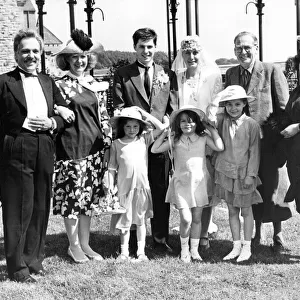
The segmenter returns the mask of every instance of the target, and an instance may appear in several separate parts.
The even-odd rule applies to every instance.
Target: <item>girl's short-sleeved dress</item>
[[[111,222],[111,230],[114,231],[116,229],[125,230],[129,230],[132,224],[141,225],[145,224],[145,219],[153,217],[153,212],[151,192],[148,177],[148,146],[153,143],[153,136],[151,131],[143,134],[130,143],[123,142],[119,139],[117,139],[112,143],[109,163],[108,168],[117,171],[117,180],[118,194],[120,205],[126,209],[126,213],[113,215]]]
[[[264,202],[256,188],[261,182],[258,176],[259,163],[260,159],[260,150],[259,146],[260,140],[260,126],[256,121],[244,114],[238,120],[232,120],[227,114],[220,114],[218,117],[218,125],[219,133],[224,143],[225,149],[223,152],[218,152],[215,165],[215,172],[216,194],[219,198],[223,199],[228,203],[236,207],[249,207],[254,204]],[[250,176],[254,178],[254,184],[248,188],[244,188],[244,180],[246,176]]]
[[[206,135],[200,136],[194,134],[188,137],[182,135],[179,140],[174,142],[173,151],[175,171],[169,185],[166,197],[166,202],[174,204],[177,209],[200,207],[203,207],[209,204],[209,198],[212,194],[212,184],[210,176],[206,166],[205,146],[207,137]]]

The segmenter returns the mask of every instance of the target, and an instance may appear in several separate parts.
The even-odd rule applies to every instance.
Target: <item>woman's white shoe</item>
[[[240,254],[237,259],[237,262],[241,262],[249,260],[251,256],[251,247],[249,246],[243,246]]]
[[[237,256],[238,258],[241,253],[242,248],[241,247],[240,245],[234,245],[234,246],[231,252],[222,259],[226,261],[227,260],[235,259]]]

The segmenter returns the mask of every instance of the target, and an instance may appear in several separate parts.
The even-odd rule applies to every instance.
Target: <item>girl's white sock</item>
[[[138,247],[137,252],[137,256],[142,255],[146,254],[145,253],[145,241],[138,241],[137,244]]]
[[[190,241],[190,251],[192,255],[193,256],[197,255],[195,254],[199,255],[198,251],[199,243],[199,239],[197,239],[191,238]]]
[[[247,246],[245,247],[251,247],[251,240],[249,241],[243,241],[243,247]]]
[[[180,237],[181,245],[181,253],[184,254],[188,254],[189,252],[189,246],[188,241],[189,243],[189,237],[184,237],[186,238]]]
[[[123,254],[125,256],[129,256],[129,244],[121,244],[121,254]]]

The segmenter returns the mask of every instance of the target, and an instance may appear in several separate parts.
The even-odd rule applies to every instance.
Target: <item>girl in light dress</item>
[[[223,151],[223,143],[216,129],[204,121],[206,117],[203,111],[191,105],[186,105],[171,114],[170,121],[174,134],[166,140],[165,139],[168,135],[168,130],[165,130],[157,139],[150,150],[154,153],[160,153],[171,149],[174,155],[174,159],[175,171],[169,185],[166,197],[166,202],[174,204],[179,211],[180,217],[181,260],[184,262],[190,262],[192,257],[193,260],[202,260],[198,250],[201,227],[201,219],[202,209],[209,204],[209,199],[208,182],[210,178],[206,165],[205,146],[207,145],[215,151]],[[210,135],[206,134],[204,129],[208,129]],[[191,248],[189,252],[189,239]]]
[[[247,104],[247,99],[254,97],[247,96],[245,91],[241,86],[233,85],[228,87],[218,94],[219,102],[225,105],[225,113],[218,115],[218,127],[219,133],[224,143],[225,150],[217,155],[215,166],[216,195],[226,201],[229,213],[229,222],[233,240],[233,248],[231,252],[222,259],[227,260],[237,258],[237,262],[247,261],[251,256],[251,241],[254,223],[252,209],[252,205],[263,202],[259,192],[255,189],[260,182],[258,174],[260,155],[259,147],[260,139],[260,126],[255,120],[245,115],[244,108]],[[241,225],[239,216],[240,212],[244,220],[244,241],[242,246],[240,233]]]
[[[179,99],[179,109],[184,105],[192,105],[200,109],[205,112],[207,117],[212,123],[216,123],[216,116],[219,106],[217,95],[222,89],[222,81],[221,72],[214,60],[207,53],[202,44],[199,36],[195,35],[187,35],[181,42],[180,48],[172,65],[172,70],[174,70],[177,76]],[[218,228],[216,224],[212,222],[213,206],[207,206],[203,211],[201,225],[200,246],[203,250],[207,250],[210,246],[209,239],[209,233],[212,234],[217,232]],[[212,179],[214,175],[214,170],[211,164],[212,152],[207,146],[206,153],[207,162],[206,163]]]
[[[163,124],[157,119],[138,107],[133,106],[122,110],[119,115],[111,118],[114,127],[117,129],[116,138],[112,144],[110,154],[110,158],[108,166],[109,178],[109,188],[112,192],[117,183],[119,201],[121,206],[126,208],[126,213],[112,216],[111,224],[112,230],[119,229],[121,236],[121,253],[117,260],[129,260],[129,246],[130,228],[133,223],[137,228],[137,242],[138,246],[137,253],[137,262],[142,261],[147,261],[148,257],[145,254],[146,228],[145,223],[146,219],[153,217],[152,201],[150,188],[148,178],[148,148],[153,142],[155,137],[160,134],[167,124]],[[145,132],[146,127],[151,124],[147,121],[151,122],[155,129]]]

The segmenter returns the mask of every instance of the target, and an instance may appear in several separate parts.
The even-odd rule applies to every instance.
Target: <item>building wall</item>
[[[21,16],[20,8],[17,5],[17,0],[0,0],[0,73],[4,73],[11,69],[15,66],[14,54],[13,49],[13,39],[15,35],[21,27],[23,19]]]

